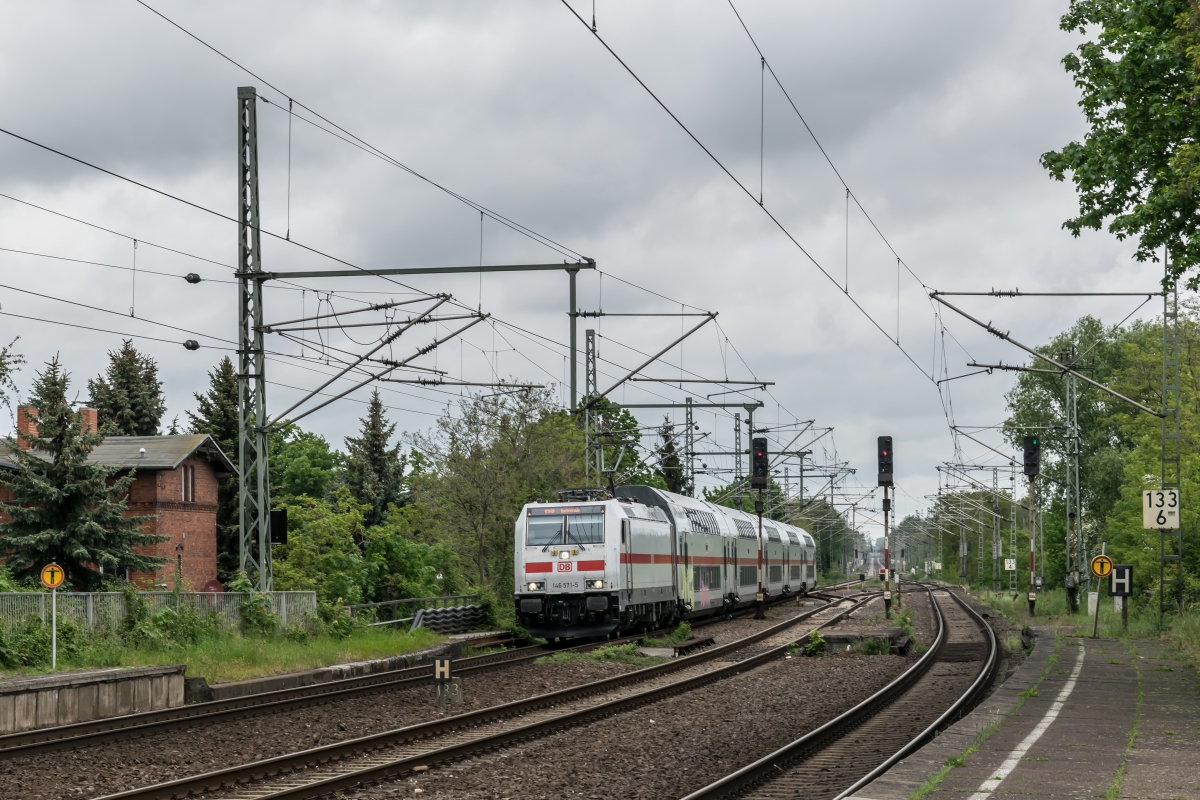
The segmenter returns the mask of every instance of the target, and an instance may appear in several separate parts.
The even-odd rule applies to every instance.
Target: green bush
[[[819,630],[814,629],[811,633],[807,642],[804,648],[804,654],[807,656],[818,656],[823,652],[827,645],[826,641],[821,635]]]
[[[311,637],[311,632],[306,626],[298,625],[288,625],[281,629],[282,636],[289,641],[299,643],[307,643]]]
[[[872,637],[867,639],[862,643],[861,652],[867,655],[881,655],[890,653],[890,643],[886,638]]]
[[[642,645],[649,647],[673,647],[686,641],[691,638],[692,630],[690,623],[686,622],[681,622],[675,630],[665,636],[656,638],[650,637],[643,638]]]
[[[2,631],[0,631],[0,668],[11,669],[19,667],[21,663],[17,652]]]
[[[50,662],[51,640],[49,628],[43,625],[39,617],[31,614],[27,618],[24,624],[14,633],[13,646],[21,666],[39,666]]]
[[[278,619],[275,614],[270,596],[256,591],[244,572],[239,572],[237,578],[230,582],[229,591],[247,593],[248,597],[239,605],[239,628],[244,635],[270,635],[278,629]]]
[[[150,615],[148,606],[143,596],[132,583],[123,580],[115,588],[121,593],[124,603],[124,612],[119,624],[119,630],[124,634],[129,635],[147,621]]]
[[[320,622],[325,633],[335,638],[344,639],[350,636],[357,625],[339,597],[335,603],[326,603],[319,600],[317,609]]]

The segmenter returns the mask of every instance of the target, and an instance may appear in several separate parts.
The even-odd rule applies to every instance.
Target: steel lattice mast
[[[256,111],[256,91],[254,87],[238,87],[238,207],[239,221],[238,244],[238,361],[239,417],[238,445],[239,491],[239,568],[252,578],[258,591],[270,591],[272,587],[271,553],[269,539],[269,514],[270,504],[264,367],[263,320],[263,273],[261,261]]]

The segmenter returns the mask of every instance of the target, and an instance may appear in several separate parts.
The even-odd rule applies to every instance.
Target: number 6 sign
[[[1143,528],[1148,529],[1178,529],[1180,525],[1180,506],[1178,490],[1168,489],[1166,490],[1144,490],[1143,495]]]

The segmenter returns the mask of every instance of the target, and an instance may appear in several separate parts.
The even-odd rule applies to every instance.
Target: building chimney
[[[80,408],[82,419],[81,433],[86,435],[98,432],[98,412],[96,408]]]
[[[17,409],[17,434],[18,445],[21,450],[30,450],[30,444],[24,439],[22,435],[36,436],[38,432],[38,421],[39,413],[37,408],[25,405],[19,405]]]

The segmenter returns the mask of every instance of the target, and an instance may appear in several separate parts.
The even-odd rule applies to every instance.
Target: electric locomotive
[[[559,502],[526,504],[515,524],[515,608],[519,624],[533,636],[550,639],[600,636],[672,625],[682,620],[727,613],[754,603],[760,586],[767,597],[805,592],[815,581],[815,542],[803,529],[771,520],[763,520],[741,511],[646,486],[620,486],[614,498],[594,490],[560,493]]]

